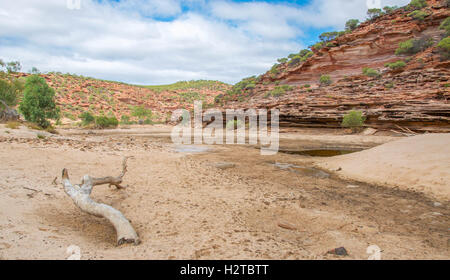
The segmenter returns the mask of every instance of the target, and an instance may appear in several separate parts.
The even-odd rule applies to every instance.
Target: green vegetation
[[[95,117],[95,126],[100,129],[111,128],[115,128],[117,127],[119,123],[115,116],[109,117],[102,115],[103,116],[99,116]]]
[[[256,86],[257,77],[253,76],[244,79],[234,85],[231,89],[227,91],[227,95],[225,96],[217,96],[215,100],[216,103],[221,103],[219,102],[223,99],[227,99],[231,97],[236,97],[242,95],[243,92],[248,89],[254,89]]]
[[[450,17],[447,17],[441,24],[439,28],[442,30],[445,30],[445,36],[450,36]]]
[[[427,6],[427,4],[426,0],[412,0],[408,6],[407,7],[408,9],[413,10],[418,10],[423,8]]]
[[[165,85],[161,85],[145,86],[143,87],[148,88],[157,92],[168,91],[180,90],[193,89],[203,89],[205,88],[213,90],[220,89],[225,89],[228,85],[224,83],[219,81],[203,80],[193,80],[191,81],[181,81],[171,84]]]
[[[24,79],[18,79],[10,75],[8,75],[11,69],[8,70],[7,66],[11,63],[6,63],[0,60],[0,100],[4,102],[9,106],[13,106],[17,105],[19,99],[23,91],[24,87]],[[0,109],[2,109],[4,105],[0,104]],[[19,62],[11,62],[15,64]]]
[[[306,61],[309,58],[314,54],[313,52],[307,49],[303,49],[305,50],[302,50],[297,54],[290,55],[290,60],[288,61],[288,65],[291,66],[295,66],[302,62]]]
[[[33,122],[37,124],[42,128],[46,128],[50,126],[48,119],[59,119],[59,110],[56,106],[55,101],[55,93],[53,89],[48,86],[44,78],[42,78],[36,75],[28,76],[25,86],[23,99],[20,104],[19,109],[22,113],[27,121]]]
[[[327,86],[332,84],[332,81],[330,76],[328,75],[322,75],[319,80],[320,85],[323,86]]]
[[[345,30],[347,31],[351,31],[355,30],[358,26],[359,24],[359,20],[357,19],[351,19],[347,21],[345,25]]]
[[[356,111],[352,110],[347,114],[343,117],[343,120],[341,124],[342,127],[351,128],[353,132],[357,131],[363,126],[366,119],[363,115],[361,111]]]
[[[147,109],[143,106],[135,106],[131,108],[131,115],[140,119],[143,119],[148,117],[152,117],[152,111],[149,109]]]
[[[367,11],[367,13],[369,20],[373,20],[381,16],[382,14],[383,16],[383,11],[380,9],[376,8],[372,8]]]
[[[393,12],[399,8],[396,6],[385,6],[384,8],[383,6],[383,11],[387,14],[389,14]]]
[[[447,38],[442,39],[437,46],[442,59],[444,60],[448,60],[450,57],[450,37],[445,37]]]
[[[272,90],[266,93],[265,98],[266,96],[266,98],[270,96],[275,97],[279,97],[285,94],[286,92],[291,91],[295,88],[292,86],[287,85],[283,85],[281,86],[277,86]]]
[[[376,70],[371,68],[365,67],[364,67],[362,71],[364,75],[368,76],[369,77],[379,77],[380,75],[380,73]]]
[[[412,12],[407,15],[411,17],[416,20],[423,21],[425,18],[426,17],[430,15],[426,12],[420,10],[416,10]]]
[[[411,39],[400,43],[399,46],[395,52],[396,55],[412,55],[424,50],[433,45],[433,39],[429,37],[421,37],[423,38],[415,39]]]
[[[394,83],[390,82],[388,83],[387,83],[384,85],[386,89],[390,89],[394,88],[395,84],[394,86]]]
[[[85,112],[83,113],[79,116],[82,121],[82,124],[85,126],[90,124],[94,122],[95,122],[95,118],[92,114],[88,112]]]
[[[323,42],[327,42],[331,41],[335,39],[339,36],[339,32],[334,31],[332,32],[325,32],[320,35],[319,34],[319,39]]]
[[[393,70],[401,69],[405,67],[406,67],[406,63],[403,61],[400,60],[392,63],[387,63],[386,62],[385,67],[387,67]]]

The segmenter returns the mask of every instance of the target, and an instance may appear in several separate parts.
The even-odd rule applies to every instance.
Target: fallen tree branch
[[[126,162],[128,158],[125,158],[122,165],[123,169],[121,175],[117,177],[93,178],[88,175],[84,175],[81,185],[71,185],[67,169],[63,169],[62,174],[62,184],[66,193],[82,211],[95,216],[106,218],[115,228],[117,235],[117,245],[121,245],[125,243],[133,243],[137,246],[140,242],[139,237],[130,223],[122,213],[114,208],[108,205],[95,202],[90,197],[93,187],[97,185],[108,184],[113,185],[120,189],[124,187],[120,185],[127,170]]]

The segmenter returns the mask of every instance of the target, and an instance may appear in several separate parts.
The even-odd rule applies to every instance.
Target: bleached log
[[[97,185],[108,184],[113,185],[120,189],[124,187],[120,185],[127,170],[127,166],[126,164],[127,158],[125,158],[122,167],[123,167],[121,175],[117,177],[93,178],[88,175],[84,175],[81,185],[71,185],[67,169],[63,169],[62,174],[62,184],[67,195],[72,199],[75,204],[82,211],[95,216],[106,218],[115,228],[117,235],[117,245],[121,245],[125,243],[133,243],[137,246],[140,242],[139,237],[130,223],[122,213],[111,206],[93,201],[90,197],[93,187]]]

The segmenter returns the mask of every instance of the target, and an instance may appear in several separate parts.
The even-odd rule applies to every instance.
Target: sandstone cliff
[[[227,96],[223,99],[226,108],[280,108],[280,124],[286,126],[331,127],[339,127],[344,114],[351,110],[362,110],[367,117],[367,124],[379,128],[387,128],[398,125],[421,131],[450,131],[450,90],[449,86],[450,62],[441,58],[435,46],[442,39],[444,32],[438,28],[442,21],[450,15],[446,1],[428,0],[428,7],[421,9],[429,15],[423,20],[414,19],[408,15],[411,11],[400,9],[371,21],[365,22],[349,34],[342,35],[320,50],[312,49],[314,54],[304,62],[295,67],[289,67],[288,63],[281,64],[276,75],[269,72],[257,78],[255,86],[243,90],[239,95]],[[425,37],[433,39],[433,45],[425,50],[411,56],[399,56],[394,53],[400,42],[419,37]],[[394,71],[387,68],[385,64],[403,59],[408,64],[404,68]],[[362,75],[363,67],[375,68],[381,74],[378,78]],[[290,85],[285,93],[274,96],[267,94],[279,85]],[[334,83],[329,86],[320,86],[319,82],[320,76],[327,74]]]

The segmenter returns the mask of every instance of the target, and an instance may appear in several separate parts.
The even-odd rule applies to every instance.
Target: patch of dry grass
[[[15,121],[11,121],[6,123],[6,128],[13,129],[18,129],[21,125],[21,123]]]

